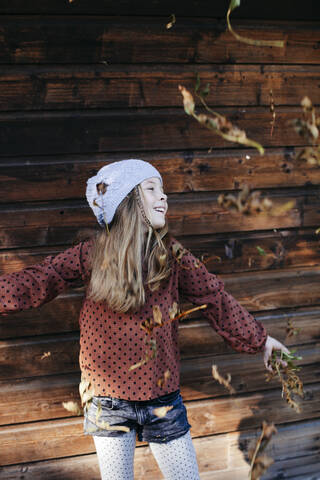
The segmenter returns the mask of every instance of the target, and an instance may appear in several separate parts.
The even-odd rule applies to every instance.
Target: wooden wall
[[[253,47],[236,41],[226,30],[225,15],[229,2],[185,1],[114,2],[45,0],[35,1],[3,0],[0,5],[0,273],[8,273],[40,261],[47,255],[59,252],[73,243],[76,233],[96,224],[84,198],[86,179],[105,163],[123,158],[140,157],[151,162],[161,171],[169,197],[169,220],[172,233],[196,254],[220,255],[222,262],[212,259],[207,268],[223,278],[227,291],[267,326],[269,334],[299,350],[306,393],[300,415],[288,407],[282,398],[278,382],[266,383],[262,356],[239,355],[228,348],[201,317],[195,316],[181,323],[182,393],[187,407],[202,478],[215,480],[246,479],[249,467],[246,458],[248,442],[259,434],[262,419],[275,422],[278,429],[270,450],[275,462],[264,479],[316,479],[320,470],[319,451],[320,404],[319,400],[320,278],[320,249],[316,228],[320,226],[320,169],[294,159],[304,142],[287,123],[301,114],[300,99],[307,94],[318,107],[320,103],[320,32],[319,9],[314,1],[247,2],[233,14],[233,27],[247,37],[285,41],[285,48]],[[81,286],[36,310],[1,318],[0,367],[0,479],[99,479],[92,438],[82,435],[82,418],[69,416],[61,402],[78,398],[78,315],[83,293]],[[265,156],[213,136],[184,113],[178,83],[193,89],[196,71],[212,88],[207,102],[265,145]],[[241,216],[218,206],[218,195],[227,191],[236,193],[244,181],[278,204],[294,199],[295,208],[281,217]],[[141,443],[136,450],[136,479],[156,480],[161,476],[147,445]],[[223,374],[230,372],[237,395],[233,398],[211,378],[211,364],[216,363]],[[269,91],[272,87],[276,110],[276,123],[272,137]],[[287,339],[287,320],[302,331],[297,336]],[[165,29],[172,12],[177,20],[173,28]],[[265,250],[266,256],[259,255],[257,245]]]

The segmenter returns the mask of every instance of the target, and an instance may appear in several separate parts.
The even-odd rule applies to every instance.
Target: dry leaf
[[[259,480],[261,476],[266,472],[269,467],[274,461],[271,457],[269,457],[264,453],[262,453],[270,441],[273,434],[278,432],[273,423],[269,424],[264,420],[262,426],[262,431],[256,443],[256,445],[249,449],[248,454],[249,460],[251,461],[249,477],[250,477],[250,480]]]
[[[273,371],[266,373],[266,380],[267,382],[271,380],[276,376],[282,385],[282,398],[284,398],[291,408],[294,408],[299,414],[301,411],[301,407],[297,402],[293,400],[293,394],[296,394],[302,398],[304,398],[303,383],[296,373],[302,368],[296,366],[293,362],[295,360],[299,360],[303,357],[296,357],[292,350],[289,354],[281,352],[280,360],[277,356],[277,352],[273,352],[270,363]],[[283,367],[281,361],[285,361],[287,365]]]
[[[167,412],[171,410],[174,407],[172,406],[162,406],[164,407],[159,407],[154,409],[153,412],[157,417],[162,418],[166,416]]]
[[[162,388],[167,384],[168,380],[169,379],[171,375],[170,370],[166,370],[166,371],[163,376],[164,377],[160,377],[157,381],[157,385],[161,388]]]
[[[177,302],[174,302],[172,306],[170,307],[169,308],[169,316],[172,321],[178,313],[179,310]]]
[[[301,117],[288,122],[293,126],[296,131],[305,141],[305,143],[312,144],[302,149],[302,150],[296,157],[296,159],[306,161],[310,164],[320,166],[320,147],[319,142],[320,138],[319,133],[320,121],[320,117],[317,116],[316,111],[309,97],[304,97],[301,102],[303,110],[302,119]]]
[[[229,6],[227,14],[227,20],[228,28],[230,32],[238,41],[251,45],[257,46],[280,47],[284,48],[284,43],[283,41],[261,40],[256,40],[241,36],[234,31],[230,23],[230,13],[236,8],[240,6],[240,0],[231,0]]]
[[[173,321],[178,320],[196,311],[207,308],[208,305],[207,304],[203,304],[203,305],[196,307],[193,308],[180,313],[175,317],[170,319]]]
[[[178,87],[183,97],[183,103],[185,112],[189,115],[193,116],[198,122],[214,132],[228,141],[243,144],[257,149],[261,155],[265,152],[261,144],[255,141],[247,138],[245,131],[241,130],[235,126],[223,116],[213,111],[209,108],[204,100],[203,96],[201,96],[201,101],[206,108],[214,117],[214,118],[204,114],[195,114],[195,103],[192,94],[183,86],[179,85]]]
[[[82,410],[80,406],[77,402],[71,401],[67,401],[69,402],[62,402],[63,407],[68,411],[75,414],[76,415],[82,415]]]
[[[153,308],[153,313],[154,323],[161,326],[163,325],[162,314],[159,306],[158,305],[154,305]]]
[[[166,26],[167,29],[173,28],[171,27],[176,23],[176,19],[175,14],[171,14],[171,18],[167,25]]]
[[[48,352],[44,352],[40,359],[43,360],[45,358],[47,358],[51,356],[51,352],[49,350]]]
[[[96,183],[96,188],[99,195],[103,195],[105,194],[107,190],[108,184],[103,183],[105,182],[101,182],[97,184]]]
[[[227,388],[230,394],[234,394],[236,393],[235,389],[231,386],[230,381],[231,383],[231,376],[228,372],[227,378],[222,377],[218,371],[218,369],[217,365],[212,365],[212,372],[213,378],[219,382],[219,383]]]

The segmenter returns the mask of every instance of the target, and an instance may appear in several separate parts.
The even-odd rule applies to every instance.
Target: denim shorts
[[[84,433],[99,436],[118,437],[123,435],[127,432],[115,430],[109,430],[103,427],[107,421],[110,426],[124,426],[135,430],[138,436],[138,441],[165,443],[177,438],[188,432],[191,426],[188,422],[186,409],[184,405],[180,394],[180,390],[173,392],[148,401],[131,401],[110,397],[94,396],[87,412],[84,415]],[[154,410],[164,406],[172,407],[163,415],[155,414]]]

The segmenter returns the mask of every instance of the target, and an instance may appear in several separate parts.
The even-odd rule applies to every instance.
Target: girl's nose
[[[161,200],[167,200],[167,195],[163,192],[161,192],[161,198],[160,196]]]

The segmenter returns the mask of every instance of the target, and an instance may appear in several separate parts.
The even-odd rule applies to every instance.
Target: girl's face
[[[146,214],[150,221],[154,229],[163,228],[165,224],[165,218],[168,208],[167,199],[167,195],[163,191],[162,185],[160,179],[157,177],[153,177],[143,181],[140,185],[142,192],[142,201]]]

